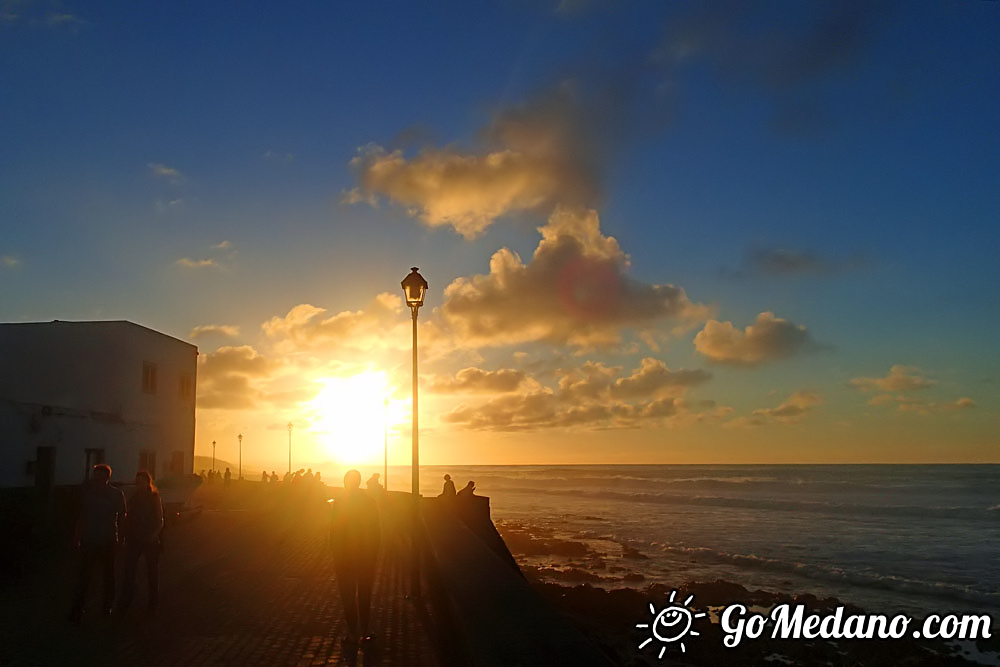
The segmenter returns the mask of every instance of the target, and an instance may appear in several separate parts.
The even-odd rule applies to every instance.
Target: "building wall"
[[[193,466],[197,347],[130,322],[56,322],[44,323],[0,324],[0,447],[5,465],[0,466],[0,487],[36,485],[46,454],[39,456],[38,447],[52,447],[55,457],[52,483],[57,485],[81,483],[89,464],[95,462],[98,450],[114,470],[113,480],[129,481],[141,464],[158,478],[175,473],[190,473]],[[149,381],[151,368],[155,367],[155,387]],[[87,449],[95,451],[88,460]]]

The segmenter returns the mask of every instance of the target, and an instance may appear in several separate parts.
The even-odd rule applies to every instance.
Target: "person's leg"
[[[355,640],[360,636],[358,624],[357,583],[358,583],[356,569],[342,564],[336,568],[336,576],[348,631],[348,638]]]
[[[375,572],[374,561],[370,566],[366,565],[358,580],[358,598],[359,620],[359,628],[361,636],[365,637],[369,636],[370,619],[372,591],[374,583]]]
[[[154,542],[146,546],[144,551],[147,571],[148,591],[148,607],[151,612],[158,605],[158,565],[160,552],[158,544]]]
[[[103,573],[103,590],[102,611],[105,615],[110,614],[114,603],[116,583],[115,578],[115,558],[116,544],[111,544],[105,545],[100,548],[100,557]]]
[[[124,612],[129,608],[134,598],[136,573],[138,560],[141,552],[135,545],[128,543],[124,550],[123,555],[122,571],[123,571],[121,596],[118,605],[119,611]]]
[[[92,547],[82,544],[79,548],[79,564],[77,580],[74,596],[70,612],[70,620],[75,623],[80,623],[87,595],[91,574],[95,561],[95,554]]]

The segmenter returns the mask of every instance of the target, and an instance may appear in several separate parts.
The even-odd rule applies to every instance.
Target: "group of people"
[[[439,498],[449,499],[450,498],[470,498],[474,496],[475,486],[475,482],[470,480],[462,490],[456,492],[456,487],[450,475],[445,473],[444,478],[443,492],[439,494]]]
[[[81,624],[89,585],[95,567],[101,570],[103,583],[101,614],[109,617],[113,611],[123,612],[129,608],[135,593],[135,579],[139,560],[144,558],[147,574],[149,611],[154,610],[158,600],[159,586],[158,568],[164,517],[161,499],[150,474],[144,470],[136,473],[134,490],[127,501],[122,490],[110,485],[112,470],[106,463],[93,466],[89,481],[83,486],[80,513],[75,530],[75,540],[79,549],[78,576],[69,618],[75,624]],[[123,548],[121,558],[123,567],[121,593],[116,599],[116,564],[120,544]]]

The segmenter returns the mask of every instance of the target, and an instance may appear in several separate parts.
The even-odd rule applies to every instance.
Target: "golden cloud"
[[[773,312],[764,312],[759,314],[754,324],[741,331],[730,322],[708,321],[694,339],[695,349],[714,363],[738,366],[755,366],[767,362],[792,356],[802,350],[816,347],[805,327],[774,316]]]
[[[614,238],[601,234],[597,212],[559,206],[540,230],[542,236],[530,263],[525,264],[515,252],[505,248],[492,255],[489,274],[457,278],[445,289],[445,302],[440,310],[449,329],[461,343],[472,347],[504,345],[535,341],[586,348],[620,343],[623,327],[646,327],[664,320],[690,326],[708,316],[709,308],[690,301],[683,289],[670,285],[651,285],[632,280],[625,275],[630,262]]]
[[[451,226],[456,232],[469,239],[478,236],[497,218],[511,212],[542,209],[549,210],[557,204],[594,206],[598,198],[599,186],[600,143],[606,133],[596,132],[600,120],[594,116],[597,105],[583,103],[573,85],[564,85],[528,104],[498,113],[481,134],[486,145],[480,151],[468,152],[453,148],[427,149],[408,160],[400,150],[389,151],[373,143],[361,149],[351,163],[358,176],[359,187],[345,194],[345,203],[373,202],[377,194],[403,206],[430,226]]]
[[[865,391],[876,390],[886,392],[904,392],[929,388],[935,385],[936,381],[927,378],[920,375],[920,369],[915,367],[900,365],[893,365],[885,378],[877,378],[861,377],[852,379],[848,385]]]

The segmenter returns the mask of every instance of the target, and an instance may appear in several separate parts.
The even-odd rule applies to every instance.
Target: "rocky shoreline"
[[[549,603],[572,618],[616,663],[628,667],[639,667],[668,664],[685,665],[804,665],[878,667],[889,665],[938,667],[1000,664],[1000,640],[994,617],[993,638],[967,641],[916,639],[908,632],[900,639],[771,639],[771,625],[756,639],[745,639],[732,649],[724,645],[725,634],[718,618],[724,607],[739,602],[749,610],[765,614],[780,604],[802,605],[808,614],[831,615],[840,606],[844,617],[867,614],[864,609],[831,597],[750,590],[737,583],[723,580],[687,583],[676,589],[657,583],[646,585],[641,566],[647,557],[632,545],[619,543],[615,554],[597,554],[586,544],[520,522],[500,521],[496,527],[534,589]],[[669,606],[672,593],[677,604],[693,596],[691,611],[704,611],[706,616],[694,620],[692,629],[699,633],[669,644],[650,639],[650,629],[635,626],[651,622],[654,612]]]
[[[864,610],[832,598],[820,598],[810,595],[789,595],[758,590],[751,591],[738,584],[721,580],[685,584],[678,589],[674,599],[682,601],[694,594],[691,608],[708,611],[709,617],[697,619],[693,626],[700,635],[683,641],[686,649],[682,654],[677,643],[669,645],[662,660],[657,656],[664,645],[655,641],[641,650],[637,647],[650,637],[650,630],[634,627],[651,621],[650,605],[659,610],[668,605],[673,588],[656,583],[640,590],[629,588],[608,590],[585,584],[569,586],[540,581],[529,570],[526,574],[537,592],[551,604],[571,617],[618,665],[640,667],[666,664],[689,665],[837,665],[865,667],[879,667],[887,665],[907,665],[915,667],[938,667],[1000,664],[1000,641],[994,631],[992,639],[962,642],[941,640],[914,639],[909,635],[897,640],[840,639],[790,640],[770,639],[770,628],[759,639],[745,640],[733,649],[723,645],[724,634],[717,615],[722,608],[737,601],[763,612],[783,603],[804,605],[809,612],[826,615],[842,605],[845,614],[863,614]]]

